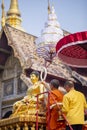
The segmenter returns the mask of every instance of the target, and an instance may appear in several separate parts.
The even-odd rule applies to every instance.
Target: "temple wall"
[[[20,79],[21,69],[20,63],[19,63],[18,59],[14,58],[16,57],[10,56],[12,57],[9,57],[5,65],[5,68],[2,74],[0,81],[0,118],[4,117],[6,114],[10,112],[11,114],[12,108],[13,103],[17,101],[18,100],[19,100],[24,97],[26,93],[27,87],[24,82]]]

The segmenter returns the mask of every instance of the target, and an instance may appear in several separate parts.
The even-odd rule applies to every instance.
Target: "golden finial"
[[[1,26],[4,27],[5,25],[5,17],[4,4],[4,0],[2,0],[1,9],[2,7],[2,15],[1,22]]]
[[[15,14],[19,16],[20,16],[20,13],[18,7],[18,0],[11,0],[11,2],[9,10],[7,13],[7,15],[10,15]]]
[[[6,19],[6,23],[10,25],[11,26],[23,31],[23,28],[21,26],[22,19],[21,21],[21,16],[18,5],[18,0],[9,0],[11,1],[9,10],[8,10]]]
[[[50,14],[51,13],[50,4],[49,0],[48,1],[48,14]]]

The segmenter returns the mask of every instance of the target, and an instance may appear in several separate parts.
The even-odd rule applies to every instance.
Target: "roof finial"
[[[2,7],[2,13],[1,26],[4,27],[5,25],[5,17],[4,4],[4,0],[2,0],[1,9]]]
[[[24,30],[23,29],[21,26],[21,16],[18,6],[18,0],[9,0],[11,1],[9,10],[8,10],[7,14],[6,23],[12,26],[13,27],[14,27],[20,30]]]
[[[51,13],[50,4],[49,0],[48,1],[48,14],[50,14]]]
[[[11,0],[9,11],[8,10],[7,15],[14,15],[12,14],[20,16],[20,12],[18,6],[18,0]]]

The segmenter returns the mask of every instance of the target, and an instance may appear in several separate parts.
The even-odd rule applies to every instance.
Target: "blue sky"
[[[81,31],[86,31],[87,29],[87,0],[49,0],[52,5],[53,3],[55,8],[55,9],[58,20],[61,26],[61,28],[70,32],[73,33]],[[47,7],[47,2],[48,0],[22,0],[18,0],[19,4],[19,9],[21,13],[22,23],[23,28],[25,29],[27,33],[37,36],[40,36],[41,32],[41,31],[44,27],[44,25],[47,20],[47,14],[48,16]],[[5,6],[5,11],[8,11],[10,4],[10,0],[4,0]],[[0,9],[0,18],[1,16],[1,7]],[[1,1],[3,0],[0,0],[0,4],[1,6]]]

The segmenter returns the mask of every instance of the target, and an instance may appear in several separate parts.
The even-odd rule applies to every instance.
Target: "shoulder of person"
[[[68,93],[64,94],[64,96],[62,97],[67,98],[71,97],[71,95],[68,91]]]

